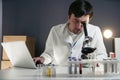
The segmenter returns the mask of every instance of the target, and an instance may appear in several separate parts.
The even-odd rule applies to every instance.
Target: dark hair
[[[70,5],[68,14],[70,17],[72,13],[73,15],[74,13],[75,17],[80,17],[84,15],[90,15],[90,19],[93,15],[93,7],[92,6],[88,1],[84,0],[76,0]]]

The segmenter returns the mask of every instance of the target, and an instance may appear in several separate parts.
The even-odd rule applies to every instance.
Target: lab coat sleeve
[[[95,55],[96,59],[100,60],[107,59],[107,54],[106,49],[104,44],[102,35],[101,31],[99,27],[97,27],[95,33],[93,40],[94,42],[95,40],[96,47],[97,49],[95,51]]]
[[[44,64],[48,64],[52,62],[54,58],[53,55],[53,28],[51,29],[46,42],[45,49],[41,56],[44,57],[45,61],[44,59]]]

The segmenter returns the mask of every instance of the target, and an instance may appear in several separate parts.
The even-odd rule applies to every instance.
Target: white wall
[[[116,56],[117,59],[120,59],[120,38],[115,38],[114,43],[114,45]]]

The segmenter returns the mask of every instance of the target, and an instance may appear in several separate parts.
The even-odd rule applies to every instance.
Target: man
[[[68,57],[75,57],[77,59],[81,59],[81,55],[84,54],[81,52],[83,45],[83,43],[85,39],[84,31],[83,28],[84,28],[83,23],[84,22],[86,23],[88,34],[92,39],[88,46],[94,48],[96,48],[96,50],[91,53],[92,57],[92,58],[101,60],[107,58],[106,50],[104,45],[102,35],[99,27],[89,24],[89,22],[93,15],[93,9],[92,5],[88,2],[84,0],[76,0],[70,5],[68,13],[68,19],[67,23],[63,24],[60,24],[52,27],[52,29],[50,31],[48,38],[46,42],[46,45],[45,50],[40,57],[35,57],[34,60],[35,62],[40,61],[42,63],[47,64],[51,63],[61,65],[67,64],[68,60]]]

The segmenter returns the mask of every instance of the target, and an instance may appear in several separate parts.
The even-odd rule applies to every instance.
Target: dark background
[[[34,37],[36,40],[36,56],[39,56],[44,50],[46,40],[50,30],[52,26],[57,24],[64,23],[67,21],[68,15],[67,16],[69,4],[70,5],[74,0],[2,0],[2,1],[0,0],[1,1],[0,4],[2,4],[2,7],[0,7],[1,11],[0,14],[2,14],[0,17],[0,22],[2,22],[2,26],[0,25],[1,30],[0,35],[0,40],[2,40],[2,35],[25,35]],[[101,30],[103,31],[108,28],[113,30],[114,35],[112,36],[116,37],[120,37],[120,31],[119,33],[120,27],[120,0],[88,0],[94,7],[94,14],[93,18],[90,23],[94,24],[95,25],[100,26]],[[114,48],[113,39],[108,39],[110,40],[104,39],[105,45],[107,49],[108,52],[114,51]],[[2,21],[1,19],[2,17]]]

